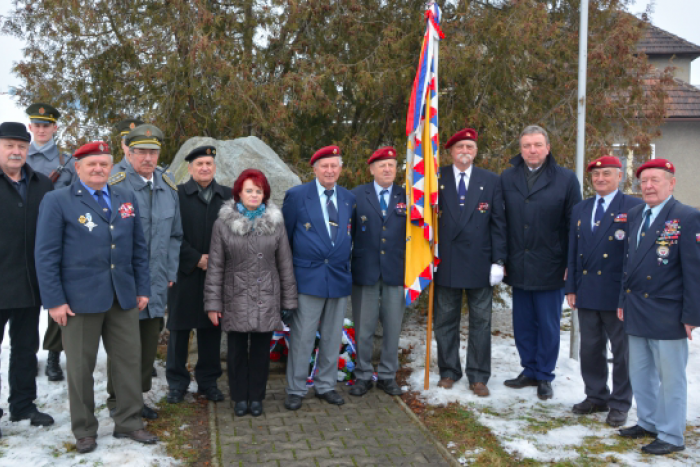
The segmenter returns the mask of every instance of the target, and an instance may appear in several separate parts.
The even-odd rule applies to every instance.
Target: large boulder
[[[196,147],[204,145],[214,145],[217,149],[216,159],[217,163],[216,181],[223,185],[231,186],[242,171],[248,168],[260,169],[266,176],[272,189],[271,198],[274,203],[281,207],[286,190],[301,183],[300,179],[280,158],[268,145],[255,136],[251,136],[230,140],[219,140],[209,137],[192,137],[184,143],[173,160],[169,170],[174,176],[177,183],[184,183],[190,178],[187,169],[187,163],[184,159],[186,155]]]

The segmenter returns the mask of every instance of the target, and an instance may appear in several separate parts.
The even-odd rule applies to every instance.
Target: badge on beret
[[[100,151],[104,151],[105,150],[103,145],[101,144],[98,146]]]
[[[333,149],[333,154],[337,154],[338,152],[338,150],[337,149]]]
[[[151,133],[150,129],[147,129],[145,133],[146,136],[148,137],[152,136],[152,131]]]
[[[623,240],[625,237],[625,231],[621,229],[617,230],[616,230],[614,235],[617,240]]]
[[[666,163],[666,167],[670,169],[671,168],[671,164],[670,163]]]
[[[212,149],[208,148],[207,147],[206,154],[210,155],[211,154],[211,150]]]
[[[664,259],[669,257],[670,252],[670,248],[668,246],[664,245],[660,245],[657,249],[657,254],[660,258]]]
[[[38,112],[40,113],[38,114],[44,115],[45,113],[45,109],[42,107],[41,107]]]
[[[132,122],[129,126],[129,128],[133,130],[136,126],[134,122]]]
[[[393,156],[393,154],[394,156],[393,151],[389,151],[388,154],[389,156]]]
[[[599,160],[597,163],[596,161],[596,166],[601,166],[602,164]]]

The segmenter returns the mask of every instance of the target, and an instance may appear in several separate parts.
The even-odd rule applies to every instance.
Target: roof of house
[[[648,23],[646,30],[642,38],[637,45],[637,51],[642,52],[649,56],[658,55],[689,55],[700,56],[700,46],[690,42],[673,34]]]
[[[700,89],[682,80],[673,77],[671,82],[663,85],[663,89],[666,94],[665,101],[665,119],[672,119],[700,118]],[[660,78],[652,75],[645,79],[645,87],[651,91],[651,88],[657,86]]]

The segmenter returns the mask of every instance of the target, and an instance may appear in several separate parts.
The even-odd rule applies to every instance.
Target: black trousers
[[[8,398],[10,413],[19,416],[37,410],[34,401],[37,396],[36,382],[37,362],[36,354],[39,344],[39,333],[38,328],[39,322],[40,306],[25,308],[0,310],[0,345],[4,335],[5,326],[9,320],[10,351],[9,370],[9,382],[10,394]]]
[[[196,329],[197,337],[198,358],[194,373],[199,392],[216,385],[218,379],[222,374],[220,353],[221,331],[220,327]],[[187,391],[190,381],[190,374],[187,367],[189,340],[191,330],[171,330],[167,349],[166,376],[169,388],[173,390]]]
[[[273,332],[251,333],[228,332],[228,376],[231,400],[235,402],[246,401],[262,401],[265,397],[267,380],[269,375],[270,353],[270,343]]]

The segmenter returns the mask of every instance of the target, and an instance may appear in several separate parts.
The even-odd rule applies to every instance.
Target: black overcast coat
[[[508,285],[525,290],[553,290],[565,287],[564,274],[566,270],[570,221],[573,208],[582,199],[580,185],[574,172],[558,165],[551,153],[547,156],[543,172],[533,186],[532,191],[528,190],[525,174],[524,160],[520,154],[510,161],[513,167],[506,169],[501,176],[501,183],[506,210],[508,251],[505,281]]]
[[[219,185],[214,179],[212,183],[214,192],[208,205],[199,198],[197,183],[191,178],[188,182],[178,186],[178,193],[183,231],[183,238],[180,250],[179,266],[176,283],[169,289],[168,298],[169,315],[167,325],[168,330],[183,330],[212,327],[213,325],[204,311],[204,287],[206,272],[196,266],[203,253],[208,255],[214,222],[217,220],[219,211],[224,202],[232,197],[231,188]]]
[[[36,272],[34,248],[39,206],[45,194],[53,189],[53,185],[47,177],[33,170],[29,165],[25,163],[24,167],[27,180],[27,198],[24,202],[19,193],[0,169],[0,240],[0,309],[26,308],[41,305]]]

